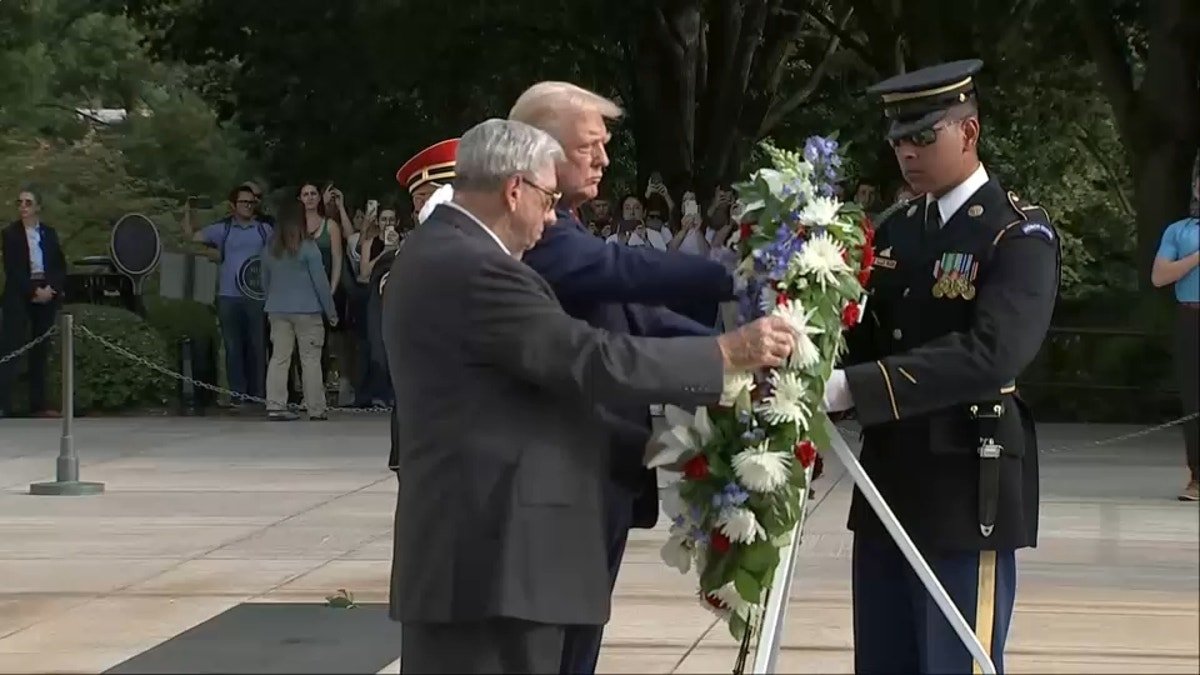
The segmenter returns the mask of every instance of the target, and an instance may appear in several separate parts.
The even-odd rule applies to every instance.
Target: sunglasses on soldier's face
[[[907,143],[917,147],[923,148],[931,145],[935,143],[941,130],[953,125],[961,122],[961,120],[945,119],[928,128],[918,131],[893,139],[889,139],[889,143],[891,147],[895,148],[902,144]]]

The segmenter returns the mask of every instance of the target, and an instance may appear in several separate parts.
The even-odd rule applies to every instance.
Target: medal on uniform
[[[978,268],[978,261],[975,261],[971,255],[967,255],[969,271],[966,277],[964,288],[962,293],[962,297],[967,300],[971,300],[975,297],[977,290],[973,282],[977,276]]]
[[[945,288],[945,297],[952,299],[959,297],[960,293],[960,274],[961,254],[953,253],[955,254],[949,254],[949,258],[944,267],[949,269],[946,279]]]
[[[947,282],[946,273],[949,254],[943,254],[942,258],[934,264],[933,275],[935,282],[932,288],[932,293],[935,298],[941,298],[945,296],[947,292]]]

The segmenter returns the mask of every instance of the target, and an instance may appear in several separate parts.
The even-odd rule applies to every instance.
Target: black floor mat
[[[319,604],[246,603],[237,606],[106,671],[113,674],[232,673],[335,673],[374,674],[400,657],[400,624],[387,619],[387,604],[364,604],[352,609],[338,609]]]

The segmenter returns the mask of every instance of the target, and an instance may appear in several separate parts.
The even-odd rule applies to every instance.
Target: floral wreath
[[[781,557],[804,513],[817,448],[829,446],[821,408],[825,384],[845,346],[843,330],[859,322],[865,302],[864,290],[873,262],[873,228],[859,206],[838,201],[834,184],[840,179],[842,160],[836,139],[812,136],[801,153],[778,149],[769,143],[761,144],[773,167],[757,170],[747,182],[734,186],[741,204],[734,271],[739,285],[739,319],[744,323],[769,313],[786,319],[796,333],[796,345],[785,366],[756,373],[744,372],[728,376],[720,402],[692,414],[670,405],[664,411],[670,429],[659,436],[659,448],[648,464],[681,474],[662,491],[663,507],[672,524],[661,552],[664,562],[685,574],[694,569],[698,578],[700,603],[726,621],[733,637],[742,641],[744,658],[755,621],[760,615]]]

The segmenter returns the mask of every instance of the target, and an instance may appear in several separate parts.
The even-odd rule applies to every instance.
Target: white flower
[[[782,195],[785,182],[792,182],[786,180],[784,174],[777,170],[764,168],[756,172],[755,177],[764,181],[770,194],[778,198]]]
[[[668,518],[674,520],[677,518],[686,518],[689,512],[687,505],[679,491],[679,483],[674,483],[661,490],[661,501],[663,509]]]
[[[789,358],[789,365],[793,368],[807,368],[820,362],[820,353],[811,336],[823,333],[823,328],[809,322],[816,310],[806,310],[798,299],[790,299],[784,303],[776,306],[772,313],[785,319],[796,335],[796,343]]]
[[[778,293],[775,289],[769,286],[764,286],[761,291],[759,301],[759,310],[765,313],[771,313],[775,308],[777,303]]]
[[[812,415],[812,410],[805,398],[808,392],[797,374],[783,371],[774,371],[770,379],[772,389],[771,394],[760,401],[759,410],[766,420],[773,424],[795,423],[807,428],[808,422]]]
[[[717,520],[718,529],[732,542],[739,543],[751,543],[761,537],[765,536],[765,532],[750,509],[742,507],[729,507],[722,510]]]
[[[841,208],[841,203],[835,198],[817,196],[810,199],[798,215],[800,221],[804,224],[811,227],[829,227],[834,223]]]
[[[813,278],[823,289],[828,285],[832,285],[837,283],[836,275],[851,272],[843,257],[844,248],[826,233],[820,233],[811,237],[804,245],[802,250],[795,260],[800,273]]]
[[[664,415],[670,427],[656,438],[663,446],[656,449],[653,456],[647,457],[646,466],[652,468],[674,464],[683,458],[697,454],[715,435],[705,406],[698,408],[694,416],[675,406],[667,405],[664,410]]]
[[[719,404],[723,406],[732,406],[736,404],[738,398],[745,392],[753,391],[755,384],[753,374],[748,371],[740,371],[729,375],[725,379],[722,393]]]
[[[769,444],[765,442],[755,447],[742,451],[733,458],[732,465],[739,482],[750,490],[762,493],[772,493],[787,481],[790,471],[789,463],[791,458],[789,454],[770,451]]]
[[[709,593],[719,606],[714,606],[701,592],[700,601],[703,606],[724,620],[728,620],[731,615],[737,615],[745,619],[754,611],[754,606],[742,597],[732,582]]]
[[[679,534],[670,536],[660,549],[661,559],[669,566],[676,569],[684,575],[690,570],[693,556],[692,550],[687,539]]]

